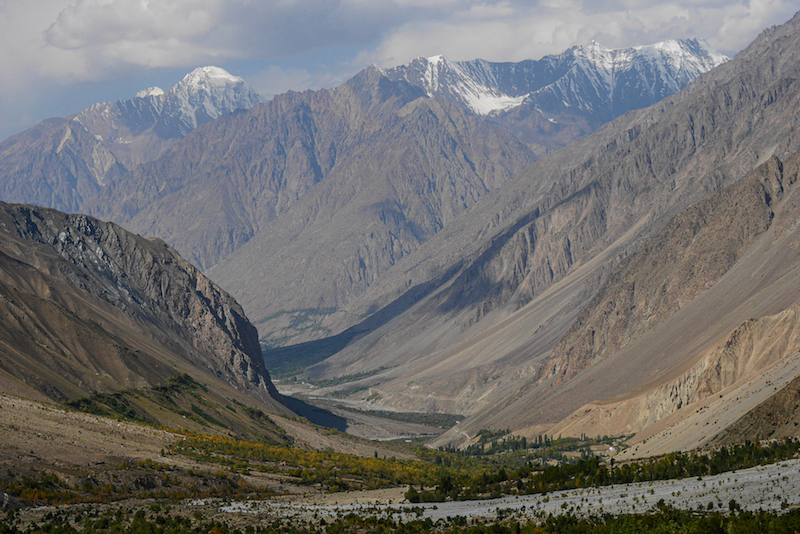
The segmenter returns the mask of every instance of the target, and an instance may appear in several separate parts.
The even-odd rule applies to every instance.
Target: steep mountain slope
[[[4,317],[0,334],[0,382],[5,390],[62,401],[92,394],[155,386],[180,373],[188,373],[203,382],[243,390],[274,410],[285,411],[264,367],[255,329],[247,320],[239,304],[162,242],[135,236],[117,226],[82,215],[66,215],[54,210],[2,203],[0,209],[0,305]]]
[[[554,349],[542,373],[542,381],[552,376],[554,385],[568,380],[590,365],[625,346],[630,340],[663,321],[716,283],[752,244],[757,237],[769,228],[775,216],[770,204],[780,200],[784,189],[781,161],[773,158],[747,179],[708,197],[676,217],[658,237],[647,242],[609,277],[587,307],[583,309],[570,329]]]
[[[334,90],[284,94],[245,113],[226,116],[194,132],[161,159],[141,167],[123,181],[105,188],[92,212],[114,219],[143,234],[162,236],[207,270],[251,240],[241,251],[210,272],[243,301],[256,321],[284,310],[337,307],[359,293],[394,262],[415,249],[486,192],[502,184],[534,160],[533,154],[510,134],[475,117],[466,116],[456,108],[432,100],[405,82],[392,82],[371,68]],[[184,224],[191,213],[192,226]]]
[[[673,413],[676,421],[691,414],[693,423],[701,422],[702,434],[683,432],[681,438],[694,446],[709,439],[746,412],[731,411],[723,417],[718,411],[731,403],[745,406],[772,393],[772,387],[798,376],[797,311],[800,258],[797,253],[799,203],[800,153],[783,164],[774,157],[742,181],[706,199],[675,219],[661,234],[651,240],[612,275],[550,357],[553,367],[545,370],[560,377],[578,370],[587,338],[577,332],[597,331],[593,366],[581,365],[586,372],[574,374],[578,384],[593,374],[592,367],[616,369],[614,380],[631,380],[631,376],[647,371],[648,376],[637,388],[614,399],[585,406],[555,428],[562,433],[584,428],[646,433],[633,441],[638,443],[667,423],[658,422]],[[658,284],[639,283],[650,272]],[[569,355],[558,349],[570,345],[580,349]],[[658,440],[650,438],[647,451],[652,454]],[[717,406],[705,405],[712,399]],[[621,339],[624,343],[607,343]]]
[[[9,202],[24,202],[51,207],[65,211],[77,211],[90,199],[95,197],[104,186],[125,173],[124,167],[107,147],[78,123],[65,119],[49,119],[26,131],[10,138],[0,144],[0,198]]]
[[[619,49],[608,49],[593,41],[590,45],[573,47],[561,54],[517,63],[495,63],[482,60],[452,62],[441,56],[418,58],[407,64],[383,71],[392,79],[404,79],[422,88],[430,95],[439,96],[479,115],[486,115],[515,133],[535,151],[541,154],[563,147],[576,138],[594,131],[604,124],[629,111],[649,106],[683,89],[697,77],[727,60],[725,56],[717,53],[702,39],[667,41],[651,45]]]
[[[640,367],[628,366],[629,374],[618,375],[615,368],[600,364],[561,384],[539,380],[547,357],[615,264],[664,227],[673,216],[711,192],[738,181],[773,154],[783,159],[800,148],[796,126],[800,109],[798,16],[781,26],[765,32],[736,58],[701,77],[684,91],[647,110],[628,114],[597,132],[540,161],[497,193],[489,195],[424,245],[410,260],[398,263],[387,276],[346,311],[355,314],[391,303],[415,286],[427,288],[398,317],[363,335],[335,356],[308,372],[313,376],[333,376],[381,370],[357,385],[371,387],[370,396],[382,403],[476,415],[444,438],[457,441],[486,427],[520,428],[532,425],[551,425],[589,401],[626,392],[664,373],[665,359],[636,360]],[[660,347],[669,354],[673,346]]]

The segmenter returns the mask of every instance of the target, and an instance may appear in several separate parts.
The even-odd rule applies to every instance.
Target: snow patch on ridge
[[[527,95],[515,97],[503,94],[465,94],[464,97],[468,106],[476,113],[480,115],[488,115],[494,112],[503,111],[513,108],[522,104]]]
[[[451,62],[441,55],[436,55],[427,58],[421,57],[411,62],[418,70],[418,80],[429,97],[441,91],[445,91],[460,100],[475,113],[481,115],[487,115],[494,112],[506,110],[520,105],[527,95],[512,96],[484,85],[469,75],[460,68],[458,62]],[[484,73],[491,78],[490,66],[487,62]]]

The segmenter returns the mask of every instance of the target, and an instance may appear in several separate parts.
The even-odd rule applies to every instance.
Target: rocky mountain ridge
[[[129,168],[136,164],[152,160],[160,155],[169,147],[200,125],[207,123],[224,114],[253,107],[262,100],[261,96],[240,77],[232,75],[219,67],[208,66],[196,68],[166,92],[156,86],[139,92],[133,99],[108,103],[96,104],[68,118],[80,124],[106,146],[122,164]]]
[[[531,151],[503,129],[461,112],[458,108],[426,97],[420,90],[404,82],[393,82],[371,68],[336,89],[281,95],[247,113],[225,116],[188,136],[165,157],[136,169],[122,184],[107,186],[91,209],[95,214],[116,220],[142,234],[159,235],[182,250],[243,302],[261,329],[269,328],[261,320],[285,311],[336,308],[363,290],[399,259],[412,252],[485,193],[502,185],[535,159]],[[189,214],[204,214],[190,226],[183,224]]]
[[[262,359],[256,329],[250,324],[240,306],[227,294],[160,240],[147,240],[115,226],[84,215],[68,215],[49,209],[2,203],[0,207],[0,238],[2,242],[2,287],[6,317],[3,329],[3,381],[22,382],[55,400],[65,400],[97,391],[104,392],[156,384],[181,371],[210,375],[278,409],[278,398]]]
[[[464,61],[450,61],[442,56],[416,59],[407,64],[383,70],[390,79],[403,79],[423,89],[431,96],[436,95],[479,115],[487,115],[515,133],[539,154],[562,147],[581,135],[585,135],[626,112],[650,106],[685,87],[701,74],[725,62],[728,58],[716,52],[702,39],[668,40],[651,45],[609,50],[593,40],[589,45],[573,47],[561,54],[515,63],[501,63],[482,60]]]
[[[4,177],[0,184],[0,198],[9,202],[25,202],[72,212],[80,210],[89,200],[97,196],[102,188],[125,174],[125,168],[108,148],[78,123],[65,119],[49,119],[27,131],[12,137],[0,144],[0,173]]]

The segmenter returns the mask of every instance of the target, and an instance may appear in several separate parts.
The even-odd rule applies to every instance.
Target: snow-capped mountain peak
[[[233,75],[221,68],[213,66],[207,66],[205,67],[198,67],[184,77],[173,89],[183,86],[192,88],[196,90],[209,90],[215,87],[223,87],[234,84],[243,83],[244,81],[241,77]]]
[[[534,107],[541,110],[548,107],[576,109],[594,113],[602,110],[612,118],[632,109],[650,105],[683,88],[698,76],[728,59],[715,51],[702,39],[670,40],[650,45],[616,49],[607,48],[596,41],[574,47],[559,55],[513,63],[494,63],[479,59],[468,61],[451,61],[440,55],[416,58],[409,63],[383,71],[390,79],[403,79],[423,89],[431,96],[436,95],[463,105],[472,112],[481,115],[501,113],[522,104],[526,100],[538,100]]]
[[[196,68],[166,92],[158,87],[151,87],[140,91],[130,100],[96,104],[71,117],[110,147],[114,148],[116,156],[126,165],[130,165],[153,159],[162,153],[167,147],[176,142],[198,126],[222,115],[240,109],[248,109],[261,101],[260,95],[240,77],[214,66]]]
[[[165,111],[176,119],[181,136],[185,135],[200,124],[216,118],[223,114],[239,109],[248,109],[261,101],[261,96],[239,76],[235,76],[220,67],[207,66],[195,69],[184,77],[181,81],[165,93]]]

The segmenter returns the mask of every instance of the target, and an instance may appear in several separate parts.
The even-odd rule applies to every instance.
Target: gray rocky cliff
[[[111,304],[129,316],[151,324],[164,334],[161,342],[179,347],[181,341],[187,341],[195,350],[181,351],[193,364],[205,369],[234,386],[262,397],[279,398],[263,362],[256,331],[236,301],[160,240],[147,240],[124,230],[118,226],[83,215],[67,215],[53,210],[20,205],[1,204],[6,231],[12,230],[19,238],[39,243],[56,254],[38,256],[39,268],[66,281],[73,286]]]

